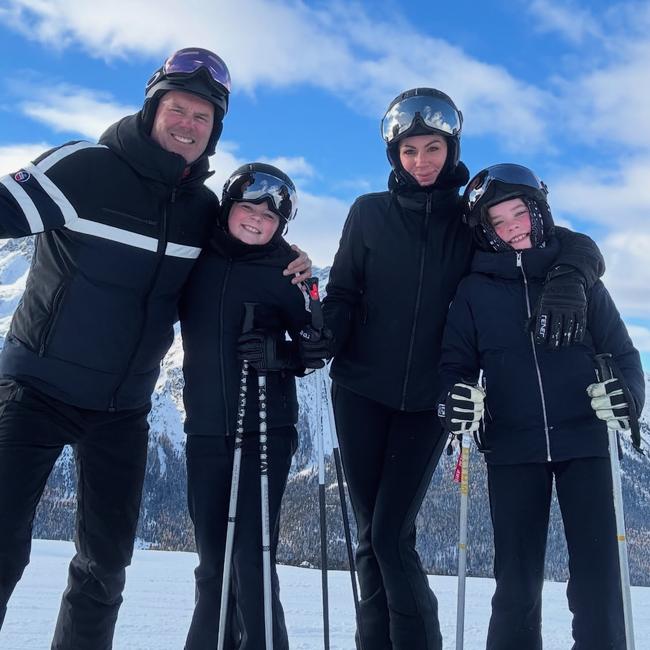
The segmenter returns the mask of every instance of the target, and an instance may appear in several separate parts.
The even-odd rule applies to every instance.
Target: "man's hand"
[[[312,276],[312,263],[308,255],[295,244],[290,247],[295,251],[299,253],[299,257],[292,261],[283,272],[283,276],[294,276],[291,280],[291,284],[297,284],[307,279]]]
[[[460,434],[464,432],[473,432],[478,430],[483,420],[485,393],[481,387],[462,383],[456,383],[449,392],[444,403],[439,404],[438,414],[446,431],[455,434]]]
[[[568,266],[554,268],[548,275],[533,318],[534,335],[536,344],[546,344],[549,348],[553,349],[581,342],[586,328],[587,300],[584,277],[577,271]]]
[[[617,378],[613,378],[606,381],[592,384],[588,386],[586,390],[591,400],[591,406],[598,418],[606,422],[608,429],[615,430],[624,430],[626,431],[630,429],[630,409],[620,382]]]
[[[239,360],[247,360],[256,370],[265,372],[270,371],[295,370],[299,368],[299,361],[295,352],[292,348],[290,343],[278,341],[275,337],[263,330],[256,329],[242,334],[238,339],[237,354]]]

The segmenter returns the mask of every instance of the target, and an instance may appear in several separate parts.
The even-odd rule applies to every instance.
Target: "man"
[[[17,307],[0,360],[0,627],[4,618],[7,602],[29,559],[33,517],[49,474],[65,443],[74,447],[77,470],[76,554],[70,564],[68,586],[63,596],[52,647],[57,650],[102,650],[110,648],[134,541],[146,462],[150,399],[159,371],[160,362],[172,342],[177,303],[184,283],[208,236],[219,207],[216,197],[203,183],[209,177],[208,156],[214,153],[228,106],[231,79],[224,61],[210,51],[188,47],[173,54],[148,82],[143,109],[111,126],[96,144],[74,141],[46,153],[19,172],[0,179],[0,236],[15,238],[37,233],[35,251],[22,302]],[[292,273],[310,266],[304,255],[284,272]]]

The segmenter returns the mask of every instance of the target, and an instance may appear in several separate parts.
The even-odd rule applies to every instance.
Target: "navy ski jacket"
[[[449,311],[442,347],[441,369],[444,385],[443,396],[457,381],[477,379],[479,368],[483,368],[486,391],[486,428],[480,439],[487,463],[506,464],[557,461],[583,457],[606,457],[608,453],[607,424],[596,418],[585,388],[596,381],[594,354],[605,352],[611,353],[634,397],[638,413],[643,406],[645,385],[639,354],[634,347],[616,308],[604,285],[599,280],[589,291],[586,335],[582,343],[554,350],[535,345],[528,326],[531,310],[540,295],[544,278],[557,258],[560,244],[552,237],[545,248],[501,253],[477,251],[473,259],[471,274],[462,281]]]
[[[329,277],[324,305],[325,319],[334,336],[336,351],[331,367],[332,379],[349,390],[392,408],[407,411],[435,409],[442,387],[438,371],[442,336],[449,305],[461,279],[468,273],[474,249],[471,231],[462,220],[458,188],[468,179],[461,173],[467,169],[459,162],[458,186],[445,189],[415,190],[396,184],[393,174],[388,184],[392,191],[363,195],[351,207]],[[565,230],[559,233],[564,247],[559,262],[580,270],[590,287],[604,271],[604,263],[596,245],[586,236]]]
[[[121,410],[138,408],[148,404],[158,376],[161,361],[173,339],[173,329],[180,292],[208,236],[219,209],[216,196],[202,184],[209,175],[207,157],[203,157],[186,172],[183,157],[164,150],[142,131],[139,114],[124,118],[107,131],[98,144],[72,142],[45,153],[32,164],[0,180],[0,237],[21,237],[36,233],[35,250],[22,301],[16,309],[0,360],[0,374],[16,378],[67,404],[92,410]]]
[[[242,362],[237,359],[236,345],[244,323],[244,302],[256,303],[254,328],[263,329],[275,336],[279,344],[284,343],[286,331],[296,342],[300,331],[311,319],[302,290],[281,273],[297,255],[281,237],[274,237],[272,241],[262,246],[247,245],[234,239],[217,227],[209,247],[203,252],[193,270],[181,302],[180,313],[184,352],[183,370],[185,379],[184,402],[186,411],[185,430],[187,434],[224,436],[235,434]],[[267,373],[267,425],[269,429],[293,425],[297,423],[298,413],[294,371],[275,371]],[[259,427],[257,373],[251,368],[248,379],[246,412],[244,431],[257,431]]]

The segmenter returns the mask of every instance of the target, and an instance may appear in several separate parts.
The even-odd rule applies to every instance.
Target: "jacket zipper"
[[[550,439],[545,399],[541,374],[538,361],[534,339],[534,334],[530,332],[530,337],[531,345],[536,371],[541,400],[545,434],[547,455],[547,461],[552,462],[550,446]],[[522,252],[516,251],[516,266],[520,268],[523,279],[526,302],[527,315],[529,321],[532,315],[531,310],[527,277],[522,262]]]
[[[225,368],[223,343],[224,337],[224,306],[226,289],[233,262],[230,258],[227,263],[226,272],[223,281],[221,290],[219,314],[219,320],[221,335],[219,339],[219,353],[221,377],[222,394],[225,413],[225,422],[226,436],[232,435],[230,428],[230,419],[229,415]]]
[[[417,320],[420,306],[425,264],[427,241],[431,210],[431,195],[429,192],[427,196],[425,212],[425,220],[423,226],[423,238],[420,256],[420,266],[415,305],[414,307],[412,327],[404,379],[402,391],[402,397],[400,410],[406,410],[406,397],[414,346],[414,342],[417,326]]]
[[[156,253],[158,261],[147,290],[143,296],[142,301],[142,316],[140,333],[132,349],[127,363],[113,391],[109,404],[108,411],[115,412],[117,395],[130,370],[143,338],[145,325],[147,318],[149,307],[149,299],[158,278],[164,257],[167,244],[167,203],[163,207],[159,238]],[[176,196],[176,188],[172,188],[169,204],[174,205]]]

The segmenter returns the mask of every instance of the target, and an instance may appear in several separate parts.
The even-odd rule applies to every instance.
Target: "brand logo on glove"
[[[542,338],[546,336],[547,326],[547,316],[545,315],[541,315],[539,319],[539,334]]]
[[[15,181],[21,183],[28,181],[31,176],[30,173],[22,169],[15,173],[14,178]]]

